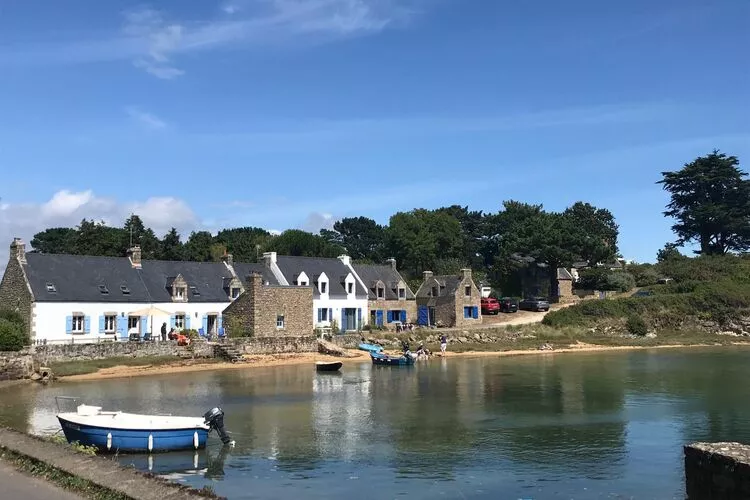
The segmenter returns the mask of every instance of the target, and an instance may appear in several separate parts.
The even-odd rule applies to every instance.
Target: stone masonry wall
[[[455,293],[455,324],[451,326],[464,327],[476,325],[482,323],[481,308],[481,294],[478,288],[473,281],[470,274],[463,278]],[[469,306],[478,307],[478,319],[468,318],[464,318],[464,307]],[[465,297],[465,286],[472,286],[471,297]]]
[[[30,337],[33,323],[32,312],[32,305],[33,299],[28,287],[23,269],[17,258],[13,255],[14,249],[11,247],[11,255],[1,282],[0,283],[0,309],[5,309],[17,311],[21,314],[25,322],[25,331]]]
[[[285,336],[263,337],[254,337],[239,339],[228,339],[227,341],[237,348],[242,354],[256,355],[307,352],[317,352],[317,340],[315,336],[307,336]]]
[[[386,300],[380,299],[382,300],[368,300],[368,306],[369,312],[379,310],[383,310],[383,326],[388,327],[387,318],[387,310],[406,310],[407,318],[407,322],[413,323],[417,324],[417,305],[416,300]],[[371,317],[367,318],[368,322],[372,323]]]
[[[559,297],[558,295],[557,299],[558,303],[568,303],[576,301],[576,297],[573,293],[573,284],[572,280],[567,279],[563,280],[558,280]]]
[[[164,356],[209,358],[214,356],[212,347],[205,342],[195,342],[189,347],[178,346],[173,342],[101,342],[88,344],[61,344],[36,346],[34,358],[41,365],[49,363],[82,360],[92,360],[116,357],[141,357]]]
[[[7,380],[13,380],[22,379],[30,377],[34,370],[33,356],[26,350],[17,352],[0,352],[0,381]]]
[[[738,443],[694,443],[684,447],[684,457],[687,500],[708,500],[712,499],[731,500],[750,499],[750,445],[745,445]]]

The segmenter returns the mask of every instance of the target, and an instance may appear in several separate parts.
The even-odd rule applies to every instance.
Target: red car
[[[481,311],[483,315],[487,314],[488,315],[497,315],[500,311],[500,304],[497,299],[489,297],[490,298],[481,298]]]

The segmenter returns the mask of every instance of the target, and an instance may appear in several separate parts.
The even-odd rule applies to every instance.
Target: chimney
[[[10,258],[16,258],[20,264],[27,264],[25,253],[25,245],[24,241],[20,238],[14,238],[14,239],[10,246]]]
[[[462,272],[463,279],[471,279],[472,277],[472,270],[469,268],[463,268],[465,269],[461,269],[461,274]]]
[[[266,267],[270,267],[277,262],[277,253],[275,252],[264,252],[263,255],[263,259]]]
[[[432,278],[433,276],[433,272],[431,271],[424,271],[423,274],[423,280],[426,281]]]
[[[393,271],[397,271],[397,262],[394,258],[390,258],[385,261],[389,264],[390,264],[391,268]]]
[[[350,264],[350,257],[347,255],[341,255],[337,257],[339,258],[337,259],[341,260],[344,265],[349,266]]]
[[[131,262],[132,267],[136,269],[141,269],[142,265],[141,260],[142,254],[141,249],[139,245],[135,245],[127,251],[128,256]]]
[[[251,290],[258,290],[263,284],[263,278],[261,273],[255,272],[251,272],[247,277],[247,282]]]
[[[225,251],[225,253],[222,257],[222,261],[227,265],[229,266],[233,266],[233,255],[230,253],[226,253]]]

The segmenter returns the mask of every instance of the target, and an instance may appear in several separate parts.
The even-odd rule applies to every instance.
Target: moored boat
[[[101,451],[124,452],[155,452],[205,448],[209,432],[215,429],[224,444],[233,443],[225,431],[223,422],[224,412],[219,408],[213,408],[202,417],[192,417],[165,415],[153,415],[126,413],[121,411],[103,411],[101,407],[82,404],[77,406],[76,412],[59,412],[57,416],[68,443],[77,442],[83,445],[94,446]]]
[[[416,358],[407,353],[401,356],[390,356],[383,353],[375,353],[371,352],[370,355],[374,365],[389,366],[409,366],[414,365]]]
[[[379,345],[367,343],[363,343],[358,344],[358,348],[361,350],[367,351],[372,353],[373,352],[378,353],[376,352],[381,352],[383,351],[383,347]]]
[[[342,367],[343,363],[340,361],[334,361],[330,362],[322,361],[316,361],[316,371],[321,372],[333,372],[337,371]]]

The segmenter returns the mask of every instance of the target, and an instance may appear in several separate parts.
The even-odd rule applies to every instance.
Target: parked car
[[[509,313],[513,313],[517,312],[519,307],[519,303],[517,299],[510,297],[503,297],[499,299],[500,309],[501,312]]]
[[[519,308],[522,310],[535,311],[540,312],[544,311],[548,311],[550,306],[549,302],[546,298],[542,297],[530,297],[526,298],[519,303]]]
[[[490,297],[485,298],[481,298],[481,311],[483,315],[495,315],[499,313],[500,309],[500,304],[497,299]]]

